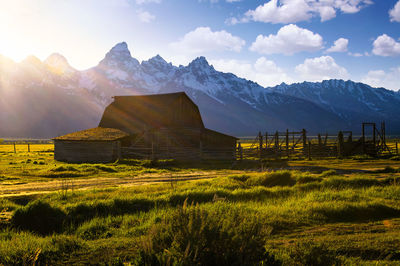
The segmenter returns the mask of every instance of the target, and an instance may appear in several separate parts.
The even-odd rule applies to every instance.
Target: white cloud
[[[161,3],[161,0],[135,0],[136,3],[140,5],[140,4],[155,3]]]
[[[373,54],[383,56],[399,56],[400,54],[400,42],[397,42],[396,40],[389,36],[385,34],[384,34],[380,36],[373,42],[373,51],[372,49]]]
[[[287,74],[272,61],[264,57],[259,57],[254,64],[247,61],[233,60],[210,60],[210,63],[214,66],[216,70],[224,72],[229,72],[234,74],[240,77],[248,79],[256,82],[263,86],[274,86],[283,82],[292,83],[293,81]]]
[[[335,41],[333,46],[326,50],[326,52],[330,53],[333,52],[346,52],[347,50],[348,43],[348,39],[343,38],[339,38],[339,39]]]
[[[292,23],[309,20],[314,16],[319,15],[322,22],[329,20],[335,17],[338,10],[344,13],[355,13],[359,11],[364,7],[373,3],[372,0],[271,0],[259,6],[256,9],[247,11],[242,19],[239,19],[238,22],[247,22],[251,20],[254,21],[270,23]]]
[[[347,54],[350,56],[357,57],[361,57],[365,55],[365,56],[369,56],[367,54],[357,53],[359,52],[354,53],[350,52]]]
[[[320,6],[322,7],[317,7],[317,10],[321,18],[321,22],[327,21],[336,17],[336,10],[331,6]]]
[[[250,50],[263,54],[268,54],[281,53],[286,55],[290,55],[298,52],[305,51],[316,51],[322,49],[323,45],[323,38],[318,34],[313,32],[306,29],[301,28],[293,24],[291,24],[282,27],[277,33],[276,35],[271,34],[268,36],[258,35],[255,41],[251,44]]]
[[[344,67],[339,66],[331,56],[323,56],[315,58],[309,58],[304,61],[304,63],[299,65],[295,67],[295,71],[302,79],[310,81],[318,81],[335,78],[340,79],[348,79],[349,75],[347,71]]]
[[[207,2],[209,1],[211,3],[217,3],[220,1],[218,0],[197,0],[200,2]],[[225,0],[226,2],[230,3],[239,2],[243,0]]]
[[[309,5],[303,0],[286,1],[282,1],[282,5],[278,5],[278,0],[272,0],[262,5],[258,6],[255,10],[250,10],[245,13],[245,17],[246,17],[255,21],[263,22],[278,23],[290,23],[302,21],[307,20],[311,18],[310,9]]]
[[[400,22],[400,0],[399,0],[391,10],[390,8],[389,14],[391,23],[392,22]]]
[[[155,18],[155,16],[148,12],[140,9],[137,12],[137,13],[139,20],[145,23],[148,23],[154,20]]]
[[[225,30],[213,32],[209,27],[199,27],[194,30],[188,33],[182,38],[178,41],[170,44],[172,48],[178,51],[194,54],[203,52],[212,51],[229,51],[240,52],[242,48],[245,44],[245,41],[238,37],[233,35]]]
[[[386,73],[385,71],[381,70],[372,70],[367,73],[368,74],[364,76],[361,81],[362,82],[374,87],[383,87],[392,90],[396,90],[396,91],[400,89],[400,65],[399,67],[390,69],[390,71]]]

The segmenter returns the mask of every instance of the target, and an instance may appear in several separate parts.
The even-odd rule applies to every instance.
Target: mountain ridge
[[[96,66],[82,71],[76,70],[69,65],[67,59],[59,54],[52,54],[42,62],[33,56],[20,63],[10,63],[0,55],[0,62],[7,61],[8,68],[4,64],[0,64],[0,78],[3,84],[0,88],[0,97],[14,97],[16,102],[29,102],[23,95],[17,97],[9,91],[22,91],[32,89],[36,93],[33,97],[37,102],[30,102],[34,106],[47,106],[41,113],[52,113],[52,117],[45,120],[35,117],[37,129],[32,131],[27,127],[14,127],[14,130],[0,129],[0,136],[51,137],[90,127],[96,126],[106,105],[112,101],[112,96],[163,93],[183,91],[198,105],[205,124],[209,128],[233,135],[254,135],[259,131],[269,131],[306,128],[309,132],[319,132],[343,130],[359,131],[360,123],[365,120],[378,122],[385,120],[393,132],[400,132],[400,121],[395,114],[400,110],[400,94],[383,88],[374,88],[365,84],[351,81],[333,80],[288,84],[282,83],[273,87],[263,87],[253,81],[240,78],[233,74],[218,71],[202,56],[196,58],[186,66],[175,66],[167,62],[159,55],[140,62],[132,56],[126,43],[122,42],[115,45]],[[48,89],[57,94],[57,99],[69,99],[64,106],[55,106],[39,99]],[[26,109],[19,107],[14,110],[0,105],[0,113],[17,112],[23,121],[28,116]],[[14,123],[5,115],[0,115],[0,123],[5,125]],[[52,123],[57,130],[52,130],[48,121]],[[53,101],[47,97],[42,97],[48,101]],[[74,105],[74,109],[67,107]]]

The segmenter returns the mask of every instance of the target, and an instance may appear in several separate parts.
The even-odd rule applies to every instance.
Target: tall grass
[[[15,210],[10,225],[13,229],[1,229],[0,234],[0,264],[31,264],[37,262],[50,264],[58,259],[68,262],[83,262],[76,259],[80,256],[95,258],[106,263],[162,264],[190,265],[194,264],[251,265],[257,264],[320,265],[322,261],[334,265],[348,260],[339,258],[353,253],[344,253],[342,246],[332,240],[333,246],[321,245],[321,241],[309,244],[286,242],[286,238],[295,236],[305,228],[318,228],[326,225],[357,224],[373,224],[400,218],[400,187],[395,184],[395,177],[390,175],[378,178],[368,174],[354,174],[349,177],[337,174],[316,174],[293,171],[278,171],[261,173],[251,172],[208,180],[177,183],[173,188],[168,184],[163,184],[120,189],[114,188],[92,191],[77,191],[67,199],[62,199],[56,194],[42,195],[38,201],[33,197],[24,197],[19,200],[4,200],[3,205]],[[372,255],[367,259],[378,259],[383,250],[376,244]],[[278,248],[272,245],[278,238],[286,245]],[[397,232],[395,236],[400,236],[395,226],[387,232]],[[363,254],[360,247],[354,256]],[[360,241],[362,248],[367,250],[367,246]],[[118,167],[110,165],[111,170]],[[398,254],[391,251],[386,254]],[[312,237],[302,235],[300,238]]]

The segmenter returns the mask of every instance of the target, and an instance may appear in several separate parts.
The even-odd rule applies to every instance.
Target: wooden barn
[[[118,129],[96,127],[98,128],[94,128],[76,132],[55,138],[54,139],[54,154],[55,160],[75,163],[86,162],[111,162],[121,157],[121,141],[129,137],[128,134]]]
[[[197,105],[183,92],[175,93],[134,96],[115,96],[113,102],[106,107],[98,128],[94,129],[99,131],[97,140],[93,139],[85,139],[86,130],[53,139],[60,148],[55,150],[55,158],[62,160],[66,153],[71,154],[74,150],[69,146],[60,146],[60,143],[68,141],[70,146],[71,138],[74,134],[76,139],[83,138],[79,139],[85,148],[90,140],[103,144],[100,146],[106,150],[107,158],[115,158],[112,147],[117,147],[117,152],[124,158],[177,159],[227,159],[231,160],[235,159],[236,144],[237,138],[205,128]],[[114,139],[101,140],[101,132],[114,129],[119,132]],[[77,152],[79,146],[78,142],[73,142]],[[83,156],[77,155],[75,161],[79,161]],[[71,152],[64,152],[64,147],[68,148]]]

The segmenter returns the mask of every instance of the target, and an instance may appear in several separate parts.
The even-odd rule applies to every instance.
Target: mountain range
[[[336,80],[296,83],[289,85],[283,83],[274,87],[263,87],[252,81],[240,78],[230,73],[219,72],[202,57],[198,57],[186,66],[174,66],[158,55],[146,61],[140,62],[131,55],[126,43],[122,42],[114,46],[97,65],[87,70],[79,71],[71,67],[61,54],[52,54],[43,62],[32,56],[17,64],[4,56],[0,56],[0,137],[11,137],[49,138],[78,130],[97,126],[105,106],[111,102],[114,95],[129,95],[163,93],[183,91],[198,105],[206,127],[236,136],[255,135],[260,131],[272,133],[277,130],[299,130],[303,128],[312,133],[325,132],[337,133],[338,130],[352,130],[358,133],[361,129],[361,121],[376,122],[386,121],[387,132],[391,134],[400,133],[400,93],[351,81]]]

